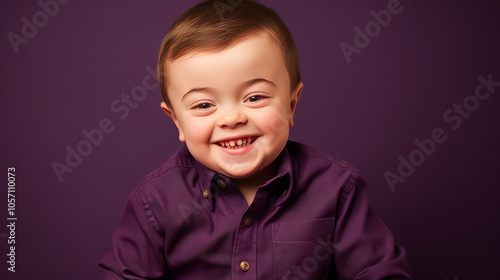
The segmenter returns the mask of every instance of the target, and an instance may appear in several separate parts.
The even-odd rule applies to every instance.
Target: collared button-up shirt
[[[129,196],[125,212],[120,224],[112,236],[112,250],[101,261],[99,265],[103,279],[172,279],[176,280],[229,279],[261,279],[265,280],[282,279],[355,279],[359,280],[390,279],[411,279],[405,250],[394,241],[393,235],[368,205],[367,191],[355,168],[346,162],[297,142],[289,141],[277,159],[279,163],[276,176],[258,188],[254,200],[249,206],[243,195],[230,179],[207,168],[193,158],[185,145],[167,161],[143,179]]]

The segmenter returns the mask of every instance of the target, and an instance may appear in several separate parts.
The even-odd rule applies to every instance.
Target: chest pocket
[[[304,220],[273,224],[272,228],[273,238],[274,279],[284,280],[287,279],[315,279],[313,280],[327,279],[331,263],[333,248],[334,217],[311,220]]]

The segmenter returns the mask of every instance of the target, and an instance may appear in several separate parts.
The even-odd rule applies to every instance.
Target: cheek
[[[268,109],[264,112],[258,115],[259,120],[258,123],[260,127],[263,132],[269,134],[273,134],[277,137],[282,134],[286,134],[288,137],[289,127],[289,123],[287,115],[284,111],[273,107]]]
[[[189,119],[183,123],[187,124],[183,126],[183,130],[187,141],[198,143],[203,143],[207,142],[210,138],[212,131],[212,127],[209,122],[201,119]]]

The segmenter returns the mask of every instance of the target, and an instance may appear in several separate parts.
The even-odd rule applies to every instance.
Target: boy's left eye
[[[264,99],[264,97],[259,95],[255,95],[250,97],[247,99],[247,101],[252,102],[256,102],[262,99]]]

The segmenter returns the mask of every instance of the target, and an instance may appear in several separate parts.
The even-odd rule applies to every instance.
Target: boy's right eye
[[[214,105],[210,103],[208,103],[204,102],[206,103],[200,103],[196,105],[193,107],[191,108],[194,109],[208,109],[212,107]]]

